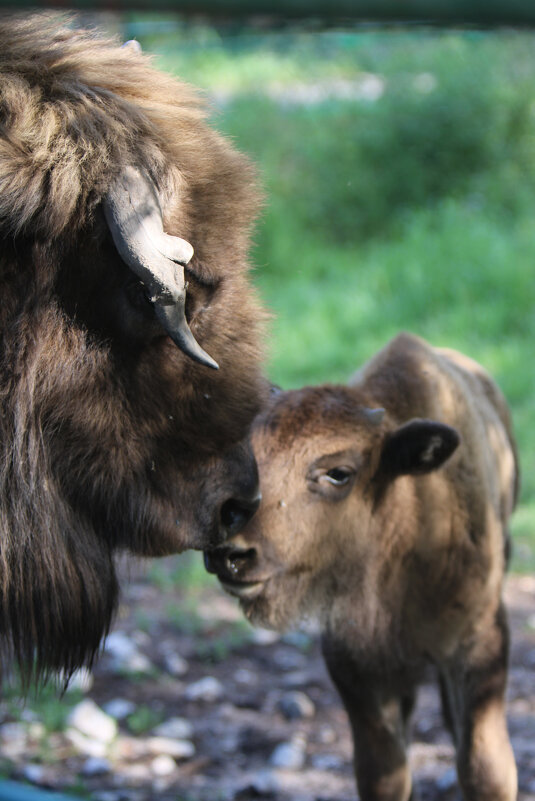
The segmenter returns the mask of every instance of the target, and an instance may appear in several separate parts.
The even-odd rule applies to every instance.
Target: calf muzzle
[[[231,544],[225,546],[221,546],[215,549],[204,552],[204,561],[207,571],[217,576],[221,582],[226,583],[247,582],[249,579],[249,573],[254,567],[257,561],[257,552],[255,548],[251,547],[247,548]]]

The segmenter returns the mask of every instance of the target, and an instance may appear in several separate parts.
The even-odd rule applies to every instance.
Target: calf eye
[[[342,468],[333,468],[324,473],[324,479],[330,483],[336,486],[341,486],[347,484],[352,474],[352,471]]]

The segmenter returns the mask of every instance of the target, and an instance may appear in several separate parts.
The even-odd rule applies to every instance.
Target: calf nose
[[[258,509],[261,498],[259,493],[253,498],[230,498],[223,503],[220,510],[220,528],[223,535],[224,539],[234,536],[242,530],[250,520]]]
[[[221,546],[213,550],[204,552],[204,563],[208,572],[215,574],[222,580],[228,579],[233,580],[243,578],[247,571],[253,567],[257,554],[256,549],[252,547],[242,547],[236,544],[230,544],[226,546]]]

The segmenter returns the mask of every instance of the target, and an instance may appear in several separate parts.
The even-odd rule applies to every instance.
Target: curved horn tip
[[[196,340],[187,323],[185,318],[183,308],[176,304],[172,305],[165,305],[155,302],[153,305],[157,318],[165,331],[172,340],[182,352],[195,361],[203,365],[212,369],[218,370],[220,365],[202,348]]]

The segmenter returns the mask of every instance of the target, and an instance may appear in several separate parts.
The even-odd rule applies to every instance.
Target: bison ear
[[[413,419],[386,436],[381,454],[380,471],[391,477],[410,474],[415,475],[429,473],[440,467],[452,454],[460,443],[460,437],[457,430],[445,424],[431,420],[419,419]]]

